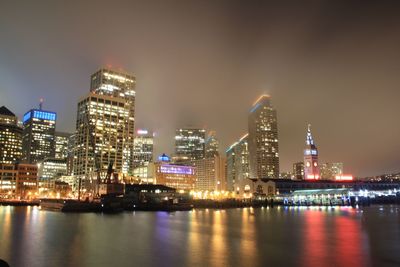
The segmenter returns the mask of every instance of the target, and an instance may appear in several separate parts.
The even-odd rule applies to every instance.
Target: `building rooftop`
[[[10,116],[14,116],[15,118],[15,114],[9,110],[9,109],[4,106],[0,107],[0,115]]]

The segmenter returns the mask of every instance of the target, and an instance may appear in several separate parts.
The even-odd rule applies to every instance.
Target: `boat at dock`
[[[44,210],[58,211],[65,212],[100,212],[101,210],[101,203],[99,202],[80,201],[72,199],[41,199],[40,202],[40,208]]]

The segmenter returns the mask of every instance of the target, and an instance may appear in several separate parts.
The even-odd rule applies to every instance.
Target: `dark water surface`
[[[0,207],[0,258],[5,259],[12,266],[136,266],[315,266],[400,266],[400,206],[376,206],[361,209],[343,208],[273,208],[217,210],[196,210],[189,212],[128,212],[115,215],[95,214],[67,214],[40,210],[36,207]]]

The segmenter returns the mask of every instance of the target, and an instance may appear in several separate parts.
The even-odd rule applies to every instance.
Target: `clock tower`
[[[320,178],[320,173],[318,161],[318,151],[313,139],[311,132],[311,128],[310,130],[311,125],[309,124],[308,126],[306,140],[306,147],[304,150],[304,179],[307,180],[319,180]]]

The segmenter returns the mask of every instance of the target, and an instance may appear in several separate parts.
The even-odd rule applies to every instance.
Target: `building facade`
[[[192,166],[185,166],[172,164],[165,162],[157,162],[153,163],[150,163],[148,167],[154,171],[152,177],[154,177],[154,183],[168,186],[174,188],[178,190],[190,191],[195,189],[196,179],[196,168]]]
[[[320,175],[320,170],[318,160],[318,150],[315,144],[312,136],[311,131],[310,125],[308,125],[307,133],[306,138],[306,147],[304,150],[304,179],[307,180],[317,180],[321,178]]]
[[[62,176],[66,176],[67,174],[67,159],[47,158],[46,159],[38,163],[38,172],[39,180],[42,181],[46,181],[55,180],[61,177]]]
[[[230,146],[226,152],[226,164],[227,190],[231,191],[235,191],[235,184],[242,180],[250,177],[249,151],[248,134],[243,135],[237,142]]]
[[[143,166],[147,166],[149,163],[153,161],[154,139],[153,134],[148,131],[149,130],[140,129],[136,131],[134,142],[133,163],[135,168]]]
[[[293,164],[293,179],[298,180],[303,180],[304,178],[304,162],[297,162]]]
[[[55,138],[56,118],[57,116],[55,112],[47,111],[40,109],[33,109],[24,114],[23,120],[23,140],[22,144],[23,154],[23,161],[29,163],[35,163],[48,157],[55,157]]]
[[[76,178],[82,180],[85,187],[93,187],[93,180],[99,177],[103,179],[110,163],[113,165],[114,172],[120,174],[125,175],[133,171],[134,130],[135,92],[135,87],[136,81],[134,75],[103,68],[91,76],[91,86],[90,93],[80,99],[78,106],[74,154],[73,173]]]
[[[18,125],[18,120],[14,113],[13,113],[4,106],[0,107],[0,163],[14,163],[20,160],[22,156],[22,136],[23,130]]]
[[[210,131],[205,141],[205,158],[212,158],[218,155],[219,155],[219,143],[217,138],[216,137],[216,132],[214,131]]]
[[[70,133],[60,132],[55,132],[55,158],[60,159],[64,159],[68,157],[69,153],[69,144],[71,135]]]
[[[37,193],[38,187],[37,164],[25,164],[17,163],[15,164],[0,164],[0,197],[4,198],[8,198],[27,199],[35,197]]]
[[[248,136],[249,144],[250,166],[250,176],[253,178],[279,178],[279,157],[278,134],[277,111],[272,107],[270,95],[262,95],[254,104],[250,112],[248,122],[249,138]]]
[[[236,169],[235,167],[236,155],[234,147],[235,144],[232,144],[226,151],[226,186],[228,191],[234,191],[234,185],[236,178]]]
[[[330,180],[334,180],[336,176],[344,175],[343,174],[343,163],[324,163],[321,165],[320,174],[322,179]]]
[[[181,161],[191,161],[205,158],[205,130],[197,128],[182,128],[176,130],[175,141],[175,154],[178,159],[179,157]]]
[[[219,191],[226,190],[226,177],[225,168],[226,160],[219,155],[215,155],[214,157],[207,157],[203,159],[195,160],[194,165],[196,168],[196,178],[195,190],[202,191]]]

